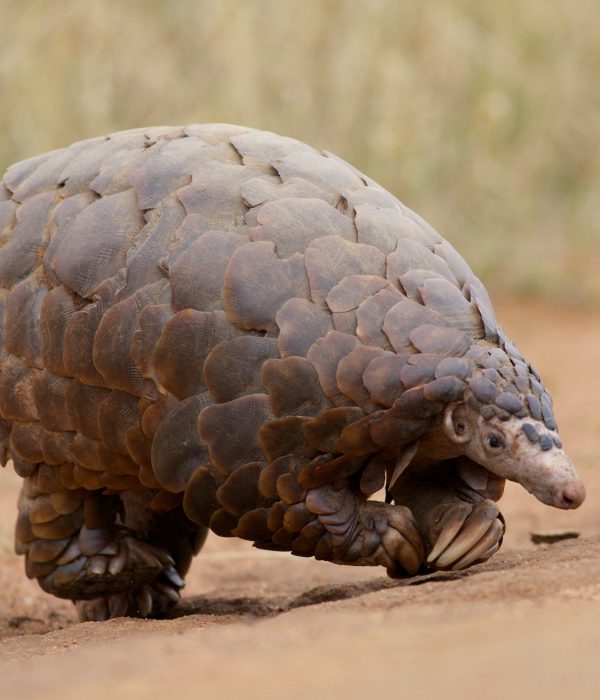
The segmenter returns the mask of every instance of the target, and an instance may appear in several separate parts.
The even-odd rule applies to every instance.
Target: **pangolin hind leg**
[[[406,472],[393,487],[393,496],[396,503],[409,507],[413,513],[424,541],[427,555],[426,562],[428,568],[458,570],[488,559],[500,548],[505,529],[504,520],[496,502],[502,495],[505,480],[493,478],[481,468],[465,459],[435,465],[424,472]]]
[[[15,539],[17,552],[25,555],[27,576],[36,579],[45,591],[76,602],[81,620],[98,620],[125,615],[136,616],[162,615],[176,603],[184,582],[182,577],[199,545],[199,527],[190,523],[180,511],[180,528],[164,528],[165,518],[171,526],[178,519],[174,513],[155,515],[144,502],[143,492],[135,495],[134,518],[129,517],[120,495],[103,495],[102,491],[91,491],[79,488],[69,489],[57,485],[55,475],[58,467],[41,464],[36,466],[24,481],[20,497]]]

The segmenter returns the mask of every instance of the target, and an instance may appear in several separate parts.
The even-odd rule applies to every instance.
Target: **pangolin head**
[[[444,410],[443,428],[449,440],[462,446],[464,455],[496,476],[518,482],[543,503],[565,509],[577,508],[585,499],[585,489],[562,445],[552,409],[552,400],[542,384],[538,374],[514,349],[505,353],[506,349],[473,347],[469,358],[473,363],[470,376],[465,378],[467,387],[462,400],[448,404]]]

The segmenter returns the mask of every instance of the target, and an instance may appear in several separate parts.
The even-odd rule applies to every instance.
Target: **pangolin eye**
[[[502,447],[503,447],[503,442],[501,438],[499,436],[495,435],[490,435],[488,438],[488,444],[490,448],[494,449],[498,449]]]

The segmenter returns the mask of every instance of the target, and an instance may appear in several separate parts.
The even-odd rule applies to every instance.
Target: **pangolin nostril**
[[[563,488],[562,492],[560,495],[560,502],[559,506],[566,509],[573,509],[579,507],[585,499],[585,490],[582,483],[580,481],[576,481]]]

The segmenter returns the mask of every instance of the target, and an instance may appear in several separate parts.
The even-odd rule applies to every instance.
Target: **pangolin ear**
[[[471,432],[469,423],[467,419],[465,404],[455,404],[447,408],[444,415],[444,429],[449,439],[456,443],[461,444],[469,442],[471,438]]]

